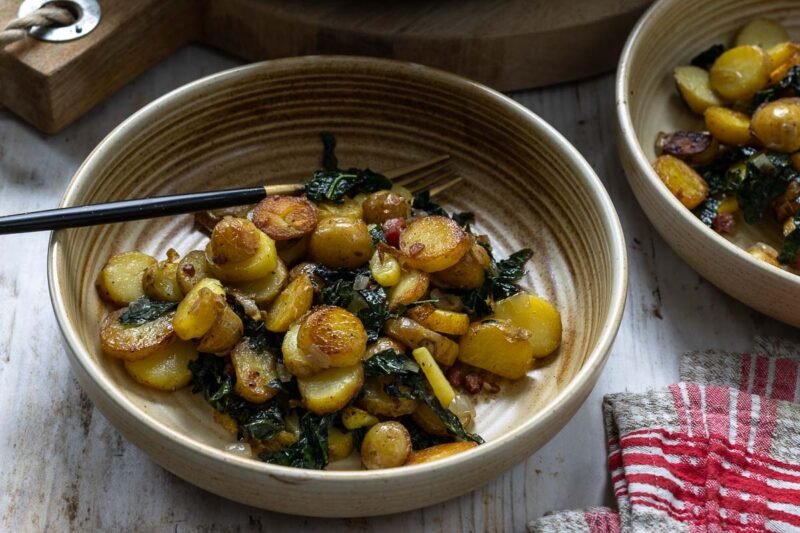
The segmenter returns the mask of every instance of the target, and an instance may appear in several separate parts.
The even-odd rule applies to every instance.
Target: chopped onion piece
[[[276,364],[276,372],[279,380],[284,383],[291,381],[292,377],[291,373],[287,370],[285,366],[281,361]]]
[[[467,396],[461,394],[457,394],[448,407],[449,410],[458,417],[461,423],[465,428],[470,427],[476,415],[476,411],[471,399]]]
[[[368,286],[370,277],[362,274],[360,274],[355,277],[353,288],[356,290],[363,290]]]
[[[248,458],[252,458],[252,452],[250,444],[242,442],[237,442],[226,445],[225,450],[230,453],[240,456]]]

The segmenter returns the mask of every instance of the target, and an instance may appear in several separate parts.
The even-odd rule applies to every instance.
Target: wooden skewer
[[[282,184],[257,187],[243,188],[135,199],[106,203],[46,210],[5,216],[0,218],[0,235],[7,234],[54,230],[153,218],[257,203],[269,195],[296,194],[303,190],[303,184]],[[461,181],[447,165],[448,156],[444,155],[429,160],[393,170],[384,174],[396,183],[401,183],[413,191],[431,187],[431,194],[437,194]]]

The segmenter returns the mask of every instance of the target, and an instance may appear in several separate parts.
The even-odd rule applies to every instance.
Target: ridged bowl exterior
[[[113,131],[84,162],[67,189],[62,206],[118,199],[304,179],[320,164],[319,131],[335,132],[341,165],[388,169],[447,153],[466,182],[441,197],[446,207],[476,212],[476,231],[489,233],[499,256],[527,245],[536,251],[524,283],[554,302],[564,315],[564,342],[558,354],[543,361],[525,379],[504,386],[501,393],[479,403],[476,428],[488,442],[470,452],[431,464],[380,471],[359,471],[356,457],[322,472],[292,469],[234,456],[223,450],[233,438],[212,421],[210,407],[188,390],[163,394],[138,385],[126,375],[121,365],[100,353],[97,323],[105,310],[93,283],[110,254],[135,248],[161,257],[169,246],[183,253],[201,247],[205,237],[193,229],[191,215],[55,232],[51,241],[49,263],[50,286],[54,309],[70,350],[70,361],[82,386],[107,418],[158,464],[192,483],[233,500],[276,511],[314,516],[362,516],[403,511],[449,499],[486,483],[542,446],[569,420],[595,384],[621,319],[626,290],[627,271],[623,235],[611,202],[597,177],[575,149],[541,119],[502,95],[459,77],[416,65],[383,60],[342,57],[307,57],[259,63],[224,72],[185,86],[142,109]]]
[[[768,265],[750,256],[744,249],[760,241],[771,244],[779,249],[782,238],[777,227],[755,227],[740,223],[734,238],[726,239],[704,225],[667,190],[650,166],[655,157],[655,141],[658,133],[684,129],[705,130],[703,120],[689,111],[677,92],[672,74],[675,66],[689,64],[690,59],[716,42],[731,45],[738,30],[754,18],[765,17],[780,21],[795,39],[800,39],[800,2],[787,0],[720,0],[699,2],[695,0],[661,0],[652,6],[635,27],[623,52],[617,74],[616,103],[619,125],[619,152],[630,186],[646,214],[663,238],[697,272],[725,292],[756,310],[794,326],[800,326],[800,276]]]

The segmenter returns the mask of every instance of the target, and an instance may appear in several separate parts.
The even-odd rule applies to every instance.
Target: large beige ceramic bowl
[[[758,241],[767,242],[780,249],[780,232],[777,227],[757,228],[740,222],[735,237],[728,240],[704,225],[673,196],[660,181],[650,165],[655,158],[655,142],[658,132],[686,129],[705,130],[702,118],[691,113],[678,95],[671,73],[675,66],[688,64],[693,57],[715,43],[731,44],[738,29],[754,18],[765,17],[777,19],[784,24],[796,40],[800,39],[800,3],[796,0],[660,0],[648,10],[634,29],[623,52],[617,73],[616,102],[619,125],[619,150],[623,165],[633,192],[649,218],[661,235],[680,256],[704,277],[728,294],[761,312],[795,326],[800,326],[800,276],[766,264],[750,256],[744,249]]]
[[[70,352],[70,360],[78,379],[100,410],[122,433],[167,470],[214,493],[258,507],[295,514],[326,516],[374,515],[408,510],[449,499],[482,485],[531,454],[568,422],[595,384],[620,322],[626,291],[626,260],[622,231],[609,197],[589,165],[560,135],[538,117],[502,95],[459,77],[416,65],[383,60],[336,57],[310,57],[267,62],[234,69],[185,86],[141,110],[112,132],[83,163],[64,195],[63,205],[303,179],[309,177],[321,159],[320,130],[336,133],[340,164],[388,169],[448,153],[466,182],[440,199],[448,207],[476,212],[476,230],[490,234],[500,256],[527,245],[537,251],[525,283],[554,302],[564,315],[564,342],[558,354],[477,407],[477,428],[488,443],[469,452],[431,464],[380,471],[359,471],[357,457],[324,471],[309,471],[266,464],[225,452],[233,438],[212,421],[210,407],[188,390],[164,394],[139,386],[128,377],[119,363],[101,354],[96,326],[105,309],[93,285],[100,269],[111,253],[134,249],[161,256],[169,246],[183,253],[200,247],[205,238],[192,228],[192,217],[185,216],[56,232],[51,241],[49,268],[52,302]]]

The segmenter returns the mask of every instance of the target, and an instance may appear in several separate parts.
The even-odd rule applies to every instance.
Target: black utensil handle
[[[121,222],[174,215],[206,210],[256,203],[268,195],[263,187],[233,189],[136,199],[107,203],[47,210],[0,217],[0,234],[8,234],[52,230]]]

